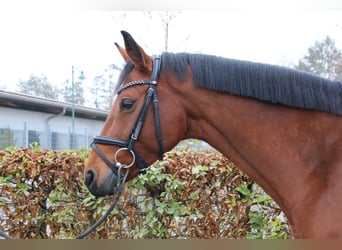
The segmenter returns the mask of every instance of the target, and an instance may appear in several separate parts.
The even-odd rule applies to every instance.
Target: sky
[[[44,73],[51,84],[60,85],[68,79],[71,83],[71,70],[74,65],[76,69],[76,74],[83,70],[86,77],[84,84],[89,87],[96,75],[102,74],[107,67],[113,63],[119,66],[123,66],[123,61],[114,44],[116,42],[123,45],[121,30],[127,30],[148,54],[155,54],[163,52],[165,44],[164,39],[165,35],[161,15],[165,15],[165,10],[158,8],[162,12],[153,11],[143,8],[131,11],[135,8],[124,8],[119,10],[106,6],[83,8],[65,8],[63,4],[58,8],[41,5],[36,6],[30,5],[18,9],[14,5],[7,8],[0,5],[0,87],[13,92],[20,80],[27,80],[31,74],[39,76]],[[210,54],[232,58],[287,66],[295,64],[306,54],[308,49],[317,40],[321,41],[328,35],[334,39],[337,47],[342,49],[342,8],[321,5],[305,7],[282,8],[262,4],[257,6],[224,8],[224,11],[217,8],[207,10],[203,8],[178,10],[183,8],[176,8],[171,10],[174,16],[169,25],[169,43],[168,48],[170,52],[184,52]]]

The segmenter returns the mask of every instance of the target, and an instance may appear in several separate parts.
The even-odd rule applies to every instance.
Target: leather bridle
[[[94,136],[91,146],[99,156],[113,172],[117,178],[117,188],[120,188],[126,180],[129,171],[127,170],[136,162],[140,169],[139,173],[145,173],[148,166],[144,159],[140,155],[134,147],[134,142],[138,140],[144,120],[152,99],[153,101],[154,116],[157,140],[159,147],[159,160],[163,160],[163,140],[161,132],[159,110],[158,111],[157,85],[161,64],[161,56],[152,56],[153,63],[152,68],[152,72],[150,80],[138,80],[123,84],[122,84],[117,93],[119,95],[124,90],[131,87],[139,85],[148,85],[149,87],[146,93],[145,100],[134,126],[133,127],[132,132],[128,140],[123,140],[115,138],[103,136]],[[121,147],[114,155],[114,163],[111,162],[97,146],[97,144],[118,146]],[[124,164],[118,161],[118,154],[125,151],[127,152],[132,156],[132,160],[130,164]],[[120,173],[122,169],[127,169],[125,174]]]

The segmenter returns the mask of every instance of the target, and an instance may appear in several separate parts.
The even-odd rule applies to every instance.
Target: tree
[[[92,95],[94,96],[93,101],[93,102],[91,105],[98,109],[100,109],[100,106],[105,106],[103,105],[103,101],[105,98],[106,87],[105,89],[104,86],[106,83],[106,82],[103,75],[99,75],[95,77],[92,82],[92,86],[90,90]]]
[[[163,50],[165,51],[169,51],[169,29],[171,22],[172,21],[182,12],[180,11],[171,11],[165,10],[167,11],[143,11],[144,16],[146,16],[151,20],[156,15],[158,15],[157,20],[158,24],[160,21],[163,29],[164,41],[164,46]],[[125,19],[127,15],[127,12],[110,12],[110,14],[113,20],[116,20],[117,24],[121,26],[124,24],[119,21]],[[186,38],[185,41],[189,39],[189,37]]]
[[[164,51],[168,51],[169,47],[169,29],[171,21],[176,18],[177,15],[181,13],[180,11],[164,11],[160,12],[156,12],[158,13],[163,27],[164,33]],[[153,12],[149,11],[147,12],[150,18],[151,20],[152,18],[152,13]]]
[[[176,16],[176,15],[180,13],[181,12],[169,11],[165,11],[164,13],[160,13],[160,15],[162,22],[164,30],[165,36],[164,45],[165,43],[165,51],[168,51],[169,33],[169,27],[170,23]]]
[[[295,67],[296,69],[312,73],[319,76],[332,80],[341,81],[342,79],[342,52],[337,48],[333,39],[328,36],[321,42],[316,41],[314,45],[309,48],[307,54],[301,59],[300,59],[298,63]]]
[[[98,109],[109,110],[111,107],[115,97],[113,93],[115,86],[113,79],[117,72],[117,75],[121,69],[117,65],[113,64],[110,64],[104,71],[104,73],[95,77],[92,83],[92,87],[90,90],[93,97],[92,100],[94,100],[92,104],[91,105]]]
[[[107,93],[108,93],[107,98],[107,109],[110,109],[113,103],[115,98],[114,91],[117,79],[119,77],[119,73],[120,73],[122,69],[120,67],[113,63],[114,64],[109,65],[107,69],[105,70],[105,74],[107,78],[108,83],[107,88],[108,86]],[[115,81],[112,80],[115,79]]]
[[[74,100],[75,104],[82,105],[84,105],[85,101],[84,95],[84,91],[82,85],[82,81],[75,81],[74,92]],[[60,92],[63,101],[67,102],[72,103],[72,85],[69,81],[68,78],[63,85],[65,85],[64,86]]]
[[[51,85],[48,81],[46,76],[43,74],[39,77],[32,74],[31,74],[28,80],[20,80],[19,84],[18,85],[19,92],[31,95],[36,96],[52,99],[58,99],[58,91],[56,87]]]

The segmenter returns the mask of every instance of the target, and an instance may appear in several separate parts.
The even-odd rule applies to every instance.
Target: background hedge
[[[250,179],[236,168],[227,158],[216,152],[194,152],[187,150],[175,150],[165,154],[164,160],[156,163],[149,168],[147,174],[141,175],[126,185],[125,191],[109,218],[86,238],[113,239],[148,239],[155,238],[170,239],[174,238],[181,239],[207,238],[212,239],[232,238],[236,239],[247,238],[289,238],[288,225],[285,217],[278,207],[268,195]],[[88,150],[72,151],[47,151],[35,146],[29,149],[23,148],[8,148],[0,153],[0,228],[16,238],[72,238],[87,228],[102,216],[111,203],[111,197],[97,198],[90,194],[83,183],[83,174],[84,162],[88,155]]]

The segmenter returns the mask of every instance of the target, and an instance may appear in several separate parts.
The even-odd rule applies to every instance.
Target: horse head
[[[90,191],[95,195],[99,196],[112,195],[122,188],[123,183],[134,178],[140,173],[144,173],[147,167],[158,159],[162,159],[163,153],[176,145],[179,141],[185,137],[186,125],[186,115],[180,101],[172,94],[167,83],[168,79],[162,73],[162,60],[160,56],[150,56],[139,46],[129,33],[122,31],[125,45],[125,49],[115,43],[126,64],[121,73],[116,91],[117,96],[100,135],[95,137],[92,143],[92,148],[85,167],[85,182]]]

